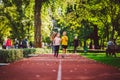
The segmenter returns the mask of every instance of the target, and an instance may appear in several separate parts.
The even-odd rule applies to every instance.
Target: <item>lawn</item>
[[[120,53],[115,54],[117,55],[117,57],[107,56],[106,57],[105,53],[86,53],[88,54],[81,53],[80,55],[84,56],[88,58],[92,59],[105,64],[110,65],[115,67],[120,68]]]

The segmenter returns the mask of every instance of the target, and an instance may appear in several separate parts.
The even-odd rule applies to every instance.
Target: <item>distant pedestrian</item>
[[[66,53],[66,51],[68,44],[68,39],[67,34],[64,30],[63,34],[61,42],[62,42],[62,51],[63,53],[62,58],[64,58]]]
[[[3,41],[2,49],[6,49],[6,40]]]
[[[29,43],[30,48],[33,48],[33,44],[31,40]]]
[[[77,36],[75,36],[74,41],[74,52],[75,54],[77,52],[77,48],[79,44],[79,40],[78,40]]]
[[[27,38],[26,38],[22,40],[22,48],[28,48],[28,42]]]
[[[11,49],[12,47],[12,41],[9,37],[6,42],[6,49]]]
[[[60,33],[57,33],[56,37],[54,38],[53,43],[55,49],[54,56],[57,57],[58,57],[60,44],[61,40],[60,35]]]
[[[116,58],[115,50],[115,46],[116,46],[113,40],[114,39],[112,39],[108,41],[107,44],[106,54],[107,56],[110,55],[114,55]]]
[[[23,48],[23,46],[22,41],[24,40],[20,40],[19,44],[19,48]]]
[[[14,44],[14,46],[17,50],[19,46],[19,42],[16,37]]]

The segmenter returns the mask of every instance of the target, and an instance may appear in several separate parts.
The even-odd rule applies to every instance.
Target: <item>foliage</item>
[[[32,13],[27,11],[33,11],[30,6],[31,6],[33,5],[29,3],[29,0],[23,0],[25,1],[19,0],[14,0],[16,1],[12,0],[8,0],[6,3],[6,0],[2,0],[1,3],[1,17],[5,18],[3,19],[5,20],[0,21],[5,24],[1,25],[1,27],[6,25],[7,26],[12,30],[7,32],[11,32],[9,33],[11,34],[6,36],[11,36],[11,38],[18,38],[19,40],[24,38],[29,35],[31,29],[33,32],[33,27],[32,29],[33,25],[32,23],[33,17],[32,19],[33,15],[31,14],[27,15],[28,13]],[[29,15],[30,17],[30,18],[28,17]],[[29,10],[28,8],[29,6]],[[3,36],[4,38],[4,35]]]
[[[28,49],[10,49],[6,50],[4,49],[0,50],[0,62],[14,62],[27,57],[41,54],[45,53],[49,53],[51,51],[49,49],[39,48],[32,48]]]
[[[31,55],[36,55],[45,53],[49,53],[50,52],[49,49],[39,48],[31,48],[27,49],[23,49],[24,58],[25,57],[29,57]]]
[[[110,38],[114,38],[115,39],[117,44],[120,45],[120,1],[118,0],[37,0],[39,4],[40,2],[41,8],[41,10],[39,10],[40,16],[37,16],[38,19],[40,19],[40,21],[36,20],[35,17],[34,13],[35,9],[35,0],[1,0],[0,5],[0,11],[1,9],[0,16],[0,22],[1,20],[0,29],[1,30],[0,35],[1,39],[6,36],[11,36],[11,38],[16,38],[21,39],[27,36],[28,36],[29,39],[33,41],[34,40],[35,41],[38,39],[32,39],[34,38],[36,34],[40,34],[41,37],[42,35],[42,39],[41,41],[50,43],[48,38],[53,30],[56,31],[56,27],[60,28],[60,32],[67,31],[68,33],[69,41],[69,45],[72,45],[73,39],[75,35],[78,35],[78,37],[82,46],[83,46],[84,43],[84,46],[90,44],[90,42],[95,43],[91,45],[96,45],[103,49],[106,44],[106,43]],[[41,24],[40,26],[39,24],[35,31],[35,26],[34,22],[35,20],[42,23]],[[94,31],[94,27],[95,25],[98,29],[98,31],[96,32]],[[39,30],[40,28],[40,32],[33,32]],[[40,6],[36,7],[39,8]]]
[[[12,49],[10,50],[0,50],[0,62],[13,62],[19,60],[23,58],[23,51],[22,50]]]

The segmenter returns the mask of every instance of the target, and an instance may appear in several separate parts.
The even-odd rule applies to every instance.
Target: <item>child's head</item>
[[[57,33],[57,37],[60,37],[60,33]]]
[[[63,34],[63,36],[66,36],[66,31],[64,31]]]

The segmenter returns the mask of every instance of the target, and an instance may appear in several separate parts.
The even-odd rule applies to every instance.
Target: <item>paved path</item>
[[[62,59],[60,54],[59,58],[52,57],[54,56],[51,54],[50,54],[43,54],[36,57],[34,57],[26,58],[20,61],[13,63],[9,65],[0,67],[0,80],[120,80],[120,70],[117,69],[103,64],[98,63],[92,60],[88,59],[85,58],[80,56],[71,54],[66,56],[64,59]]]

